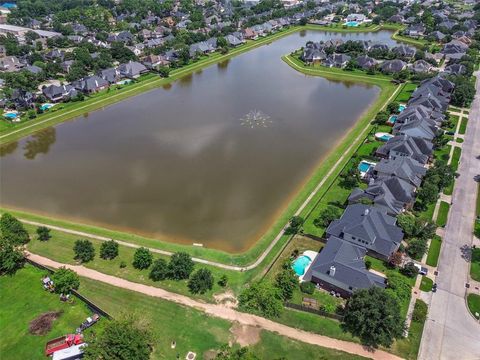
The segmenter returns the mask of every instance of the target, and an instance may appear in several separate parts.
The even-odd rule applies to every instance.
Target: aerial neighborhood
[[[480,2],[475,0],[0,0],[0,325],[0,359],[107,360],[183,359],[187,360],[410,359],[480,360]]]

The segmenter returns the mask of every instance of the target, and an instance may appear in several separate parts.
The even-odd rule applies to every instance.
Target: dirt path
[[[32,260],[45,266],[55,269],[64,266],[77,272],[78,275],[129,290],[170,301],[202,311],[210,315],[234,322],[235,321],[242,325],[249,326],[256,326],[269,331],[306,343],[339,350],[373,359],[384,360],[397,360],[401,358],[383,351],[378,350],[373,352],[358,344],[327,337],[286,326],[261,317],[240,312],[222,305],[203,303],[182,295],[170,292],[163,289],[145,285],[129,281],[80,266],[59,263],[50,259],[34,254],[27,252],[28,257]]]

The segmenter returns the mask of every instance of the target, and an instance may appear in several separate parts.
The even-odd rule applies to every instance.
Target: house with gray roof
[[[333,291],[340,294],[343,297],[349,297],[356,289],[366,289],[374,286],[378,286],[384,288],[386,283],[384,278],[367,270],[364,260],[367,250],[363,247],[361,247],[331,235],[326,245],[313,261],[306,275],[310,277],[311,281],[328,291]]]
[[[92,93],[100,91],[105,89],[109,87],[109,82],[96,75],[92,75],[94,76],[89,76],[74,82],[72,84],[75,88],[76,89],[85,93]]]
[[[101,78],[105,80],[110,84],[111,84],[115,83],[121,79],[121,76],[118,70],[114,68],[108,68],[99,71],[98,74]]]
[[[347,55],[343,54],[332,54],[325,59],[322,64],[323,66],[330,67],[344,68],[351,59],[351,57]]]
[[[410,59],[414,57],[416,53],[416,49],[412,47],[405,45],[402,44],[393,48],[392,51],[394,53],[398,56],[403,58]]]
[[[426,173],[426,168],[419,162],[409,157],[398,157],[394,159],[383,159],[375,165],[371,176],[376,179],[388,178],[394,176],[406,181],[418,188],[421,184],[422,180]]]
[[[410,68],[413,72],[418,73],[426,73],[430,72],[433,66],[429,63],[426,61],[422,59],[415,61]]]
[[[370,205],[358,204],[354,204],[348,206],[340,219],[331,222],[326,231],[327,237],[333,236],[349,242],[360,247],[365,247],[369,254],[380,259],[387,260],[393,253],[397,251],[403,238],[403,232],[396,224],[396,218],[387,214],[385,210]]]
[[[433,152],[433,145],[431,142],[419,137],[414,137],[406,135],[398,135],[392,138],[391,138],[383,145],[376,150],[376,155],[383,158],[395,159],[399,157],[410,157],[422,164],[426,164],[432,156]]]
[[[431,141],[440,133],[437,127],[426,119],[421,120],[415,120],[405,124],[395,124],[393,131],[393,135],[406,135],[414,137],[419,137],[429,141]]]
[[[127,63],[125,63],[118,66],[117,71],[119,72],[120,76],[126,77],[132,79],[137,78],[141,75],[148,72],[149,71],[146,66],[138,62],[134,61],[130,61]]]
[[[400,72],[405,69],[407,65],[404,61],[397,59],[393,60],[387,60],[382,63],[380,67],[383,72],[388,73],[396,73]]]
[[[356,60],[359,67],[365,70],[371,69],[375,67],[378,63],[379,62],[375,59],[367,55],[358,56]]]
[[[71,85],[63,85],[59,86],[53,85],[43,87],[42,91],[43,95],[51,102],[57,102],[66,100],[75,97],[78,93],[76,89]]]
[[[362,189],[358,188],[353,190],[348,199],[349,204],[371,202],[378,208],[385,210],[390,215],[395,216],[401,213],[405,209],[410,209],[414,204],[416,188],[408,182],[397,177],[391,177],[377,180],[370,184],[367,189]]]

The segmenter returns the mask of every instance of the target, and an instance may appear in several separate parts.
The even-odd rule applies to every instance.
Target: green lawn
[[[477,187],[477,191],[476,204],[476,216],[479,217],[480,217],[480,182]]]
[[[177,304],[87,279],[82,278],[80,290],[85,295],[114,316],[126,311],[136,313],[150,322],[155,341],[152,359],[174,359],[178,353],[182,359],[189,350],[197,353],[197,358],[202,359],[207,351],[220,348],[224,344],[228,343],[232,338],[229,330],[232,324],[228,321],[210,316],[198,310],[181,306]],[[304,358],[311,358],[309,354],[316,354],[313,359],[361,359],[339,351],[327,349],[294,341],[266,331],[261,331],[261,342],[253,346],[254,352],[259,355],[268,354],[280,354],[287,359],[296,360],[300,356]],[[173,340],[177,343],[176,349],[171,349],[170,345]]]
[[[417,358],[422,336],[424,326],[424,322],[412,321],[409,330],[409,335],[408,337],[395,342],[392,347],[392,352],[401,356],[406,359],[412,360],[416,360]],[[415,303],[422,302],[418,298]]]
[[[472,258],[471,263],[470,274],[473,280],[480,281],[480,248],[475,248],[477,249],[472,249]]]
[[[422,276],[422,279],[420,285],[420,289],[421,291],[430,292],[432,289],[433,284],[433,280],[425,276]]]
[[[431,241],[426,261],[427,265],[431,266],[436,267],[438,263],[438,259],[440,252],[442,241],[441,237],[435,234]]]
[[[446,202],[442,201],[440,203],[436,221],[436,224],[441,227],[443,227],[445,226],[447,222],[448,214],[450,206],[451,205]]]
[[[464,134],[466,133],[466,129],[468,121],[468,119],[467,118],[463,118],[460,125],[459,130],[459,134]]]
[[[451,115],[449,116],[450,122],[451,122],[453,126],[452,127],[452,131],[455,131],[459,120],[459,116],[457,115]]]
[[[30,359],[45,359],[44,350],[45,343],[49,340],[70,333],[75,333],[75,330],[91,313],[83,302],[76,299],[74,304],[67,304],[60,301],[57,294],[52,294],[44,290],[41,283],[41,278],[46,273],[30,265],[27,265],[13,276],[0,276],[0,356],[1,360]],[[62,315],[54,321],[53,326],[49,333],[42,336],[29,334],[29,323],[40,315],[50,311],[63,311]],[[102,319],[96,326],[100,325],[102,321],[107,321]]]
[[[417,87],[417,85],[412,83],[407,83],[404,87],[402,91],[399,93],[395,99],[395,101],[402,103],[406,103],[410,98],[412,94],[415,90]]]
[[[458,169],[460,159],[461,155],[461,148],[459,147],[454,147],[454,149],[453,151],[451,165],[454,171],[457,171]]]
[[[164,288],[168,290],[186,295],[192,296],[188,290],[187,281],[177,281],[169,280],[154,282],[148,278],[149,270],[137,270],[131,265],[135,249],[130,247],[119,245],[119,256],[112,260],[104,260],[99,257],[99,251],[102,241],[93,239],[88,239],[93,243],[96,255],[93,261],[83,264],[85,266],[107,274],[124,278],[131,281]],[[51,232],[52,238],[46,242],[42,242],[36,239],[35,232],[36,227],[29,225],[25,225],[26,229],[31,233],[32,239],[27,246],[30,251],[36,254],[47,257],[62,263],[76,264],[73,250],[74,242],[81,237],[53,230]],[[211,270],[216,281],[225,273],[228,277],[228,285],[234,292],[238,292],[242,285],[250,280],[254,273],[254,271],[244,272],[224,270],[216,267],[200,264],[195,264],[196,268],[206,267]],[[214,288],[210,291],[203,295],[198,296],[206,301],[212,301],[212,293],[225,291],[215,282]],[[163,258],[168,261],[168,257],[158,254],[154,254],[154,258]],[[120,262],[124,262],[128,265],[124,268],[120,268]]]
[[[441,159],[447,161],[449,158],[450,151],[451,149],[451,145],[446,145],[434,151],[434,155],[435,159]]]
[[[430,221],[432,220],[435,207],[435,203],[433,203],[428,205],[426,210],[418,214],[419,217],[426,220]]]
[[[293,296],[290,302],[297,304],[302,305],[302,301],[304,297],[311,298],[315,299],[320,308],[327,312],[331,313],[335,313],[336,308],[345,302],[341,299],[333,296],[323,290],[315,290],[313,294],[306,294],[302,292],[298,287],[294,292]]]
[[[468,306],[469,308],[471,313],[475,316],[476,312],[480,314],[480,295],[474,294],[468,294],[467,299]],[[477,319],[480,319],[480,316],[476,316]]]

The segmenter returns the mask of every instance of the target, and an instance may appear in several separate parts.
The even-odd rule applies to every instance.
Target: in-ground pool
[[[406,106],[404,105],[399,105],[398,111],[401,112],[404,110],[405,110]]]
[[[293,262],[292,267],[295,272],[298,276],[302,276],[304,275],[307,268],[313,260],[308,256],[307,255],[303,255],[299,257]]]
[[[49,109],[54,106],[54,104],[46,103],[44,105],[43,103],[40,107],[41,110],[44,111]]]
[[[368,171],[371,165],[370,163],[361,161],[358,167],[358,170],[359,168],[360,172],[364,172],[364,173]]]
[[[356,27],[360,24],[356,21],[348,21],[350,22],[346,22],[345,25],[349,27]]]
[[[385,142],[394,137],[394,135],[388,133],[384,133],[380,132],[375,134],[375,138],[381,141],[385,141]]]
[[[9,113],[5,113],[4,116],[5,118],[10,119],[14,119],[18,117],[18,113],[12,112],[7,112]]]
[[[387,121],[388,124],[393,124],[391,125],[395,124],[396,120],[397,120],[397,116],[396,115],[392,115]]]

